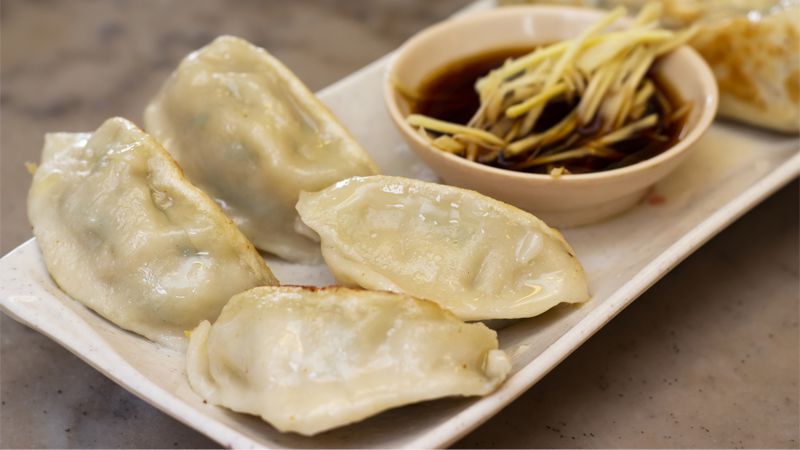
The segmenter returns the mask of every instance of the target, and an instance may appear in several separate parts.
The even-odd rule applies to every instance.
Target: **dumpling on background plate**
[[[145,128],[164,145],[186,172],[188,178],[214,198],[258,248],[292,261],[318,260],[319,246],[315,236],[302,225],[294,208],[300,191],[316,191],[344,178],[378,173],[378,169],[369,156],[332,114],[283,64],[264,50],[238,38],[223,36],[185,58],[145,110]]]
[[[782,132],[800,133],[800,1],[794,0],[794,5],[790,7],[791,2],[785,2],[785,8],[774,3],[776,7],[752,14],[741,13],[720,19],[709,19],[690,43],[706,60],[714,72],[720,88],[719,112],[721,116]]]
[[[573,250],[559,233],[531,214],[473,191],[400,177],[372,176],[345,180],[319,192],[301,194],[297,208],[304,222],[320,235],[324,258],[337,280],[346,285],[399,292],[435,301],[464,320],[507,319],[536,316],[562,302],[574,303],[588,301],[589,295],[585,273]]]
[[[120,327],[172,347],[186,345],[184,333],[202,321],[215,319],[228,299],[235,293],[260,285],[274,285],[278,282],[253,246],[211,198],[188,182],[172,158],[154,139],[125,119],[112,117],[93,133],[54,133],[46,135],[41,164],[35,172],[28,198],[29,219],[48,270],[55,281],[66,293]]]
[[[399,294],[334,287],[321,289],[285,286],[255,288],[233,297],[214,324],[203,322],[192,332],[187,357],[187,373],[192,389],[210,403],[237,411],[260,416],[279,430],[311,435],[358,421],[392,407],[441,397],[485,395],[495,390],[511,369],[510,359],[498,346],[496,333],[484,325],[464,323],[434,303]]]

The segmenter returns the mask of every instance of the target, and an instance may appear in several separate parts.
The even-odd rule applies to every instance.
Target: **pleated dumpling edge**
[[[160,141],[185,170],[188,178],[215,199],[257,247],[291,261],[312,262],[319,259],[319,244],[303,225],[294,209],[300,191],[316,191],[345,178],[380,173],[369,155],[323,103],[283,64],[264,49],[233,36],[222,36],[185,58],[145,109],[145,127]]]
[[[371,176],[345,180],[320,191],[301,195],[297,208],[304,222],[320,235],[323,257],[338,281],[345,285],[398,292],[433,300],[465,320],[510,319],[536,316],[560,303],[578,303],[587,301],[590,297],[585,273],[574,251],[561,234],[531,214],[473,191],[401,177]]]

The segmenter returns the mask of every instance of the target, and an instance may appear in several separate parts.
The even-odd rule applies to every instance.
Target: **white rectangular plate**
[[[513,356],[513,373],[497,392],[483,398],[437,400],[390,411],[360,423],[311,438],[281,433],[257,418],[206,405],[188,386],[184,371],[184,356],[119,329],[62,293],[49,277],[34,239],[28,241],[0,260],[0,298],[3,312],[54,340],[139,397],[227,447],[278,447],[313,448],[360,447],[374,448],[397,447],[445,447],[492,416],[536,382],[675,265],[749,209],[798,175],[800,168],[799,141],[794,137],[778,136],[734,125],[715,124],[681,167],[653,190],[659,201],[646,203],[606,223],[564,231],[587,270],[593,299],[582,306],[561,306],[537,318],[515,322],[499,331],[500,345]],[[384,58],[319,93],[321,97],[371,153],[385,173],[434,180],[434,174],[412,154],[395,131],[383,106],[380,81],[389,58]],[[325,285],[335,282],[325,266],[304,266],[269,259],[269,264],[282,283]]]

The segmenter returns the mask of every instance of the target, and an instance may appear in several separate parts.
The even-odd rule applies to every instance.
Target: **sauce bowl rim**
[[[687,71],[687,76],[694,76],[700,84],[704,99],[700,104],[693,105],[693,108],[700,108],[700,114],[696,122],[678,142],[657,155],[631,165],[609,170],[577,174],[565,174],[555,177],[550,175],[517,171],[490,166],[439,150],[423,139],[406,121],[399,108],[398,100],[402,95],[397,88],[394,75],[398,67],[413,49],[440,38],[454,28],[466,26],[476,26],[488,21],[494,21],[509,16],[522,20],[522,14],[563,14],[566,20],[570,20],[570,14],[595,15],[598,19],[608,13],[608,10],[566,6],[538,5],[521,5],[470,13],[463,16],[452,18],[431,26],[417,33],[406,41],[391,58],[383,79],[384,100],[394,122],[406,139],[412,139],[427,151],[473,170],[494,175],[501,175],[523,180],[575,182],[613,178],[642,171],[658,165],[683,153],[695,143],[709,127],[715,118],[719,101],[718,87],[712,70],[696,50],[687,45],[682,45],[662,58],[678,58],[685,60],[684,64],[694,70]],[[683,81],[665,77],[672,85],[679,85]],[[440,66],[445,66],[449,61],[444,59]],[[626,18],[619,22],[624,24],[631,19]]]

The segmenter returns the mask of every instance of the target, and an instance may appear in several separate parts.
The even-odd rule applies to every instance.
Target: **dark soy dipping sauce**
[[[441,68],[426,79],[417,90],[416,98],[409,99],[412,112],[459,124],[466,124],[481,105],[474,86],[477,80],[502,65],[507,59],[520,57],[536,49],[530,47],[493,50],[456,61]],[[659,122],[653,129],[642,132],[629,139],[608,146],[627,155],[620,160],[612,160],[590,156],[578,159],[556,163],[574,173],[586,173],[613,169],[630,165],[658,155],[679,141],[685,127],[685,117],[666,125],[663,120],[664,110],[654,94],[648,102],[644,117],[654,112],[659,114]],[[551,103],[545,108],[532,133],[541,132],[555,125],[577,106],[579,99],[575,99],[571,104],[565,101]],[[674,112],[683,103],[667,83],[650,73],[647,76],[668,102]],[[595,123],[575,131],[587,135],[593,135],[599,128],[601,123]],[[488,165],[507,169],[519,161],[505,161],[501,159]],[[536,173],[547,173],[550,166],[544,165],[521,170]]]

